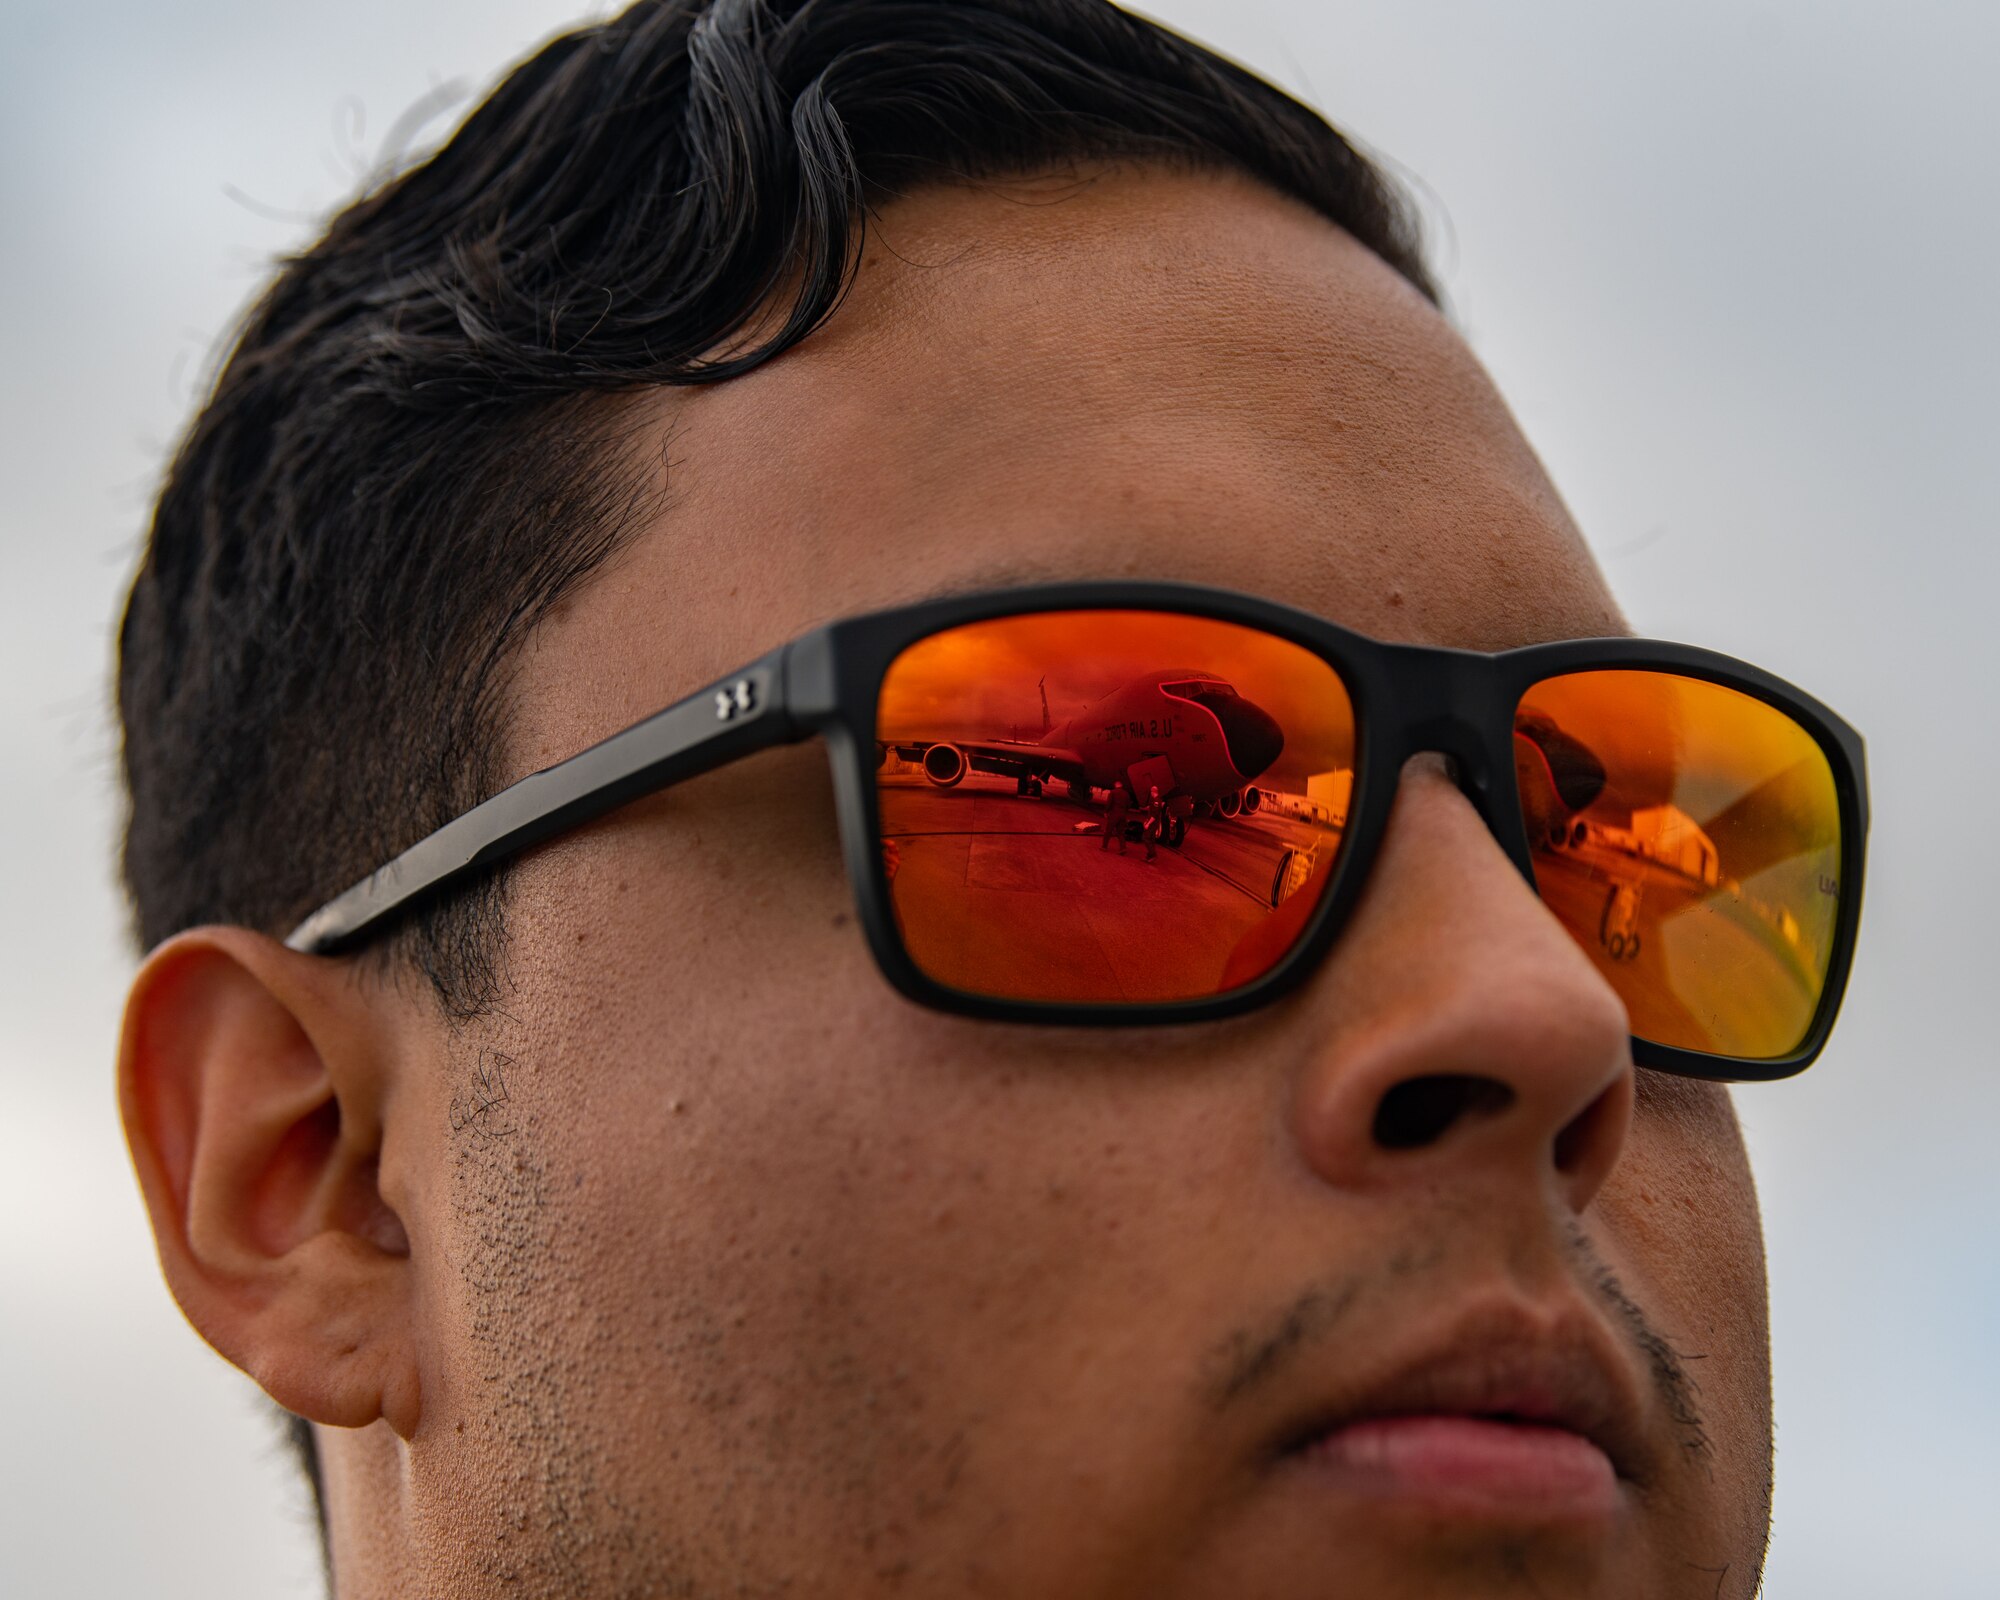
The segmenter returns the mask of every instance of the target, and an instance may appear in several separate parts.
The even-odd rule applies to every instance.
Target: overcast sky
[[[1706,0],[1649,8],[1525,0],[1506,6],[1421,0],[1174,0],[1151,9],[1309,98],[1420,183],[1453,312],[1543,453],[1639,629],[1747,656],[1812,689],[1868,737],[1876,817],[1862,946],[1846,1015],[1824,1060],[1800,1081],[1737,1092],[1762,1185],[1772,1270],[1779,1461],[1772,1600],[1985,1600],[2000,1590],[1990,1516],[2000,1500],[2000,1269],[1992,1242],[2000,1175],[1989,1155],[2000,1111],[1988,1026],[2000,869],[1988,840],[2000,781],[1992,705],[2000,664],[1991,614],[2000,573],[2000,333],[1991,281],[2000,252],[2000,7],[1968,3]],[[112,1040],[131,961],[112,884],[114,740],[105,711],[109,637],[162,454],[188,415],[218,337],[267,271],[354,183],[401,112],[442,85],[477,86],[579,10],[524,0],[351,0],[337,8],[209,0],[11,3],[0,58],[0,657],[0,1090],[0,1588],[12,1594],[222,1599],[312,1595],[315,1564],[303,1509],[245,1387],[185,1326],[160,1284],[110,1103]]]

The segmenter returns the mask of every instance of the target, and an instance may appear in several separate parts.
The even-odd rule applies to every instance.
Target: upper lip
[[[1457,1415],[1532,1423],[1567,1429],[1592,1441],[1606,1454],[1621,1479],[1645,1482],[1652,1474],[1652,1456],[1641,1388],[1600,1322],[1578,1307],[1542,1311],[1510,1304],[1464,1315],[1441,1337],[1303,1409],[1278,1442],[1282,1454],[1299,1450],[1347,1425],[1367,1419],[1411,1415]]]

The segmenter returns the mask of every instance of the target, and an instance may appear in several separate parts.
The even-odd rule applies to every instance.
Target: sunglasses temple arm
[[[415,901],[645,795],[725,765],[750,753],[808,736],[788,711],[785,689],[786,646],[648,718],[553,766],[523,778],[426,837],[309,915],[285,939],[290,948],[311,954],[334,954],[350,947]]]

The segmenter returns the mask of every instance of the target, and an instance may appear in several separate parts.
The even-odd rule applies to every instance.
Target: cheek
[[[517,1355],[566,1373],[549,1435],[589,1439],[623,1496],[650,1504],[674,1527],[727,1525],[725,1541],[768,1543],[776,1501],[800,1539],[834,1551],[878,1518],[966,1517],[1081,1468],[1051,1452],[1091,1407],[1111,1418],[1146,1414],[1128,1391],[1182,1368],[1207,1326],[1178,1282],[1230,1279],[1213,1194],[1241,1191],[1269,1133],[1224,1072],[1147,1073],[1148,1093],[1125,1072],[1061,1058],[1062,1047],[913,1009],[886,987],[862,945],[843,878],[804,817],[725,870],[712,852],[737,831],[706,805],[686,826],[574,853],[560,894],[525,894],[513,928],[522,1148],[541,1163],[536,1298],[562,1308]],[[1121,1472],[1134,1481],[1169,1453],[1139,1438]]]
[[[909,1007],[883,982],[865,948],[834,845],[824,755],[816,746],[755,762],[647,803],[540,856],[522,876],[510,921],[512,993],[494,1035],[510,1058],[518,1142],[497,1160],[496,1196],[533,1168],[531,1337],[508,1359],[559,1367],[564,1379],[545,1399],[550,1438],[588,1438],[622,1489],[684,1527],[739,1515],[711,1499],[714,1486],[753,1474],[805,1519],[874,1505],[887,1482],[949,1478],[948,1442],[965,1427],[943,1412],[971,1403],[939,1377],[971,1321],[1015,1315],[1033,1261],[1057,1255],[1030,1238],[1038,1219],[1022,1198],[1052,1151],[1023,1148],[1020,1117],[996,1111],[1005,1083],[949,1052],[949,1026]],[[746,1527],[718,1531],[723,1542],[770,1538]],[[749,1517],[759,1496],[728,1496]]]
[[[896,1001],[868,958],[836,847],[823,751],[812,745],[767,754],[634,806],[535,863],[540,882],[524,885],[510,924],[511,1005],[546,1113],[545,1148],[567,1165],[592,1211],[586,1232],[608,1229],[634,1252],[628,1279],[645,1289],[647,1252],[674,1260],[725,1217],[733,1235],[760,1229],[813,1184],[813,1163],[823,1163],[829,1118],[845,1117],[855,1068],[829,1041],[860,1036]]]
[[[1741,1137],[1726,1088],[1642,1071],[1629,1147],[1600,1203],[1676,1297],[1698,1305],[1720,1287],[1730,1290],[1731,1303],[1702,1311],[1699,1331],[1720,1331],[1736,1323],[1745,1307],[1755,1304],[1754,1333],[1763,1333],[1765,1270],[1757,1197]]]
[[[1699,1409],[1717,1453],[1717,1476],[1728,1474],[1742,1490],[1735,1503],[1754,1505],[1768,1492],[1771,1442],[1770,1378],[1765,1260],[1755,1189],[1728,1092],[1719,1086],[1645,1073],[1626,1152],[1594,1208],[1603,1252],[1654,1325],[1682,1357],[1699,1388]]]

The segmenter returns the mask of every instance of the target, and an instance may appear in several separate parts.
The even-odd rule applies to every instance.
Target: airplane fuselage
[[[1131,682],[1049,730],[1040,743],[1073,751],[1082,759],[1087,780],[1094,789],[1108,789],[1125,780],[1131,768],[1152,758],[1164,757],[1171,766],[1178,789],[1203,802],[1218,801],[1243,789],[1266,769],[1282,748],[1282,733],[1262,709],[1238,696],[1222,696],[1220,681],[1185,671],[1149,674]]]

